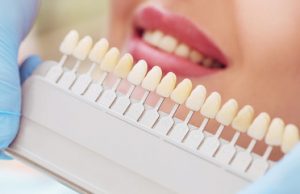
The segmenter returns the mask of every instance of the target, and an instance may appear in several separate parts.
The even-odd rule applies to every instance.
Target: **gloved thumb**
[[[40,57],[35,55],[32,55],[25,60],[20,67],[19,71],[20,73],[20,78],[21,84],[29,77],[42,61]]]

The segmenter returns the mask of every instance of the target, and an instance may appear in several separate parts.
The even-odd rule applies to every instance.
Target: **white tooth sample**
[[[206,96],[206,88],[202,85],[197,85],[193,90],[188,98],[185,103],[186,107],[194,111],[199,111],[203,104],[205,100]]]
[[[77,44],[79,39],[79,35],[77,31],[73,30],[69,32],[65,37],[60,46],[60,52],[61,52],[68,55],[72,54],[74,49],[75,48]]]
[[[103,57],[106,53],[109,47],[109,45],[108,41],[104,38],[103,38],[97,42],[93,47],[90,53],[89,54],[89,59],[93,62],[98,63],[100,64]]]
[[[114,71],[113,71],[115,75],[119,77],[124,79],[124,77],[125,79],[132,68],[133,64],[133,58],[131,54],[127,53],[123,55],[114,69]]]
[[[114,47],[110,49],[105,55],[101,63],[101,64],[100,68],[104,71],[109,72],[113,71],[114,68],[118,62],[120,55],[120,53],[118,49]]]
[[[259,114],[254,120],[247,131],[247,134],[254,139],[258,140],[262,140],[264,137],[266,133],[270,123],[271,118],[270,117],[267,113],[263,112]]]
[[[206,58],[202,61],[202,65],[206,67],[211,67],[213,63],[213,60],[210,58]]]
[[[163,36],[158,45],[159,48],[167,52],[172,53],[175,49],[177,46],[178,41],[173,37],[168,35],[164,35],[166,36]]]
[[[225,126],[227,126],[231,123],[235,116],[238,110],[238,104],[236,100],[234,99],[230,99],[225,103],[217,114],[216,116],[216,120],[220,123]]]
[[[158,85],[161,79],[162,75],[162,71],[160,67],[158,66],[154,66],[147,74],[143,81],[141,86],[145,89],[149,91],[154,91]]]
[[[80,40],[78,44],[75,48],[73,52],[73,56],[80,60],[84,60],[87,56],[89,53],[93,43],[92,38],[89,36],[85,36],[84,38]]]
[[[150,31],[146,31],[143,36],[143,39],[148,43],[154,46],[158,46],[159,44],[159,43],[164,35],[161,31],[157,30],[156,30],[152,32]]]
[[[189,57],[192,62],[197,63],[201,62],[203,60],[204,56],[202,54],[195,50],[193,50],[190,52],[190,56]]]
[[[251,105],[246,105],[241,109],[233,120],[231,126],[236,130],[240,132],[246,132],[249,127],[251,124],[253,120],[254,114],[254,110]]]
[[[274,118],[271,123],[270,125],[266,136],[265,139],[266,144],[273,146],[277,146],[281,145],[283,136],[284,128],[285,127],[284,124],[283,120],[279,118]]]
[[[291,124],[289,124],[285,127],[283,137],[281,148],[281,149],[283,152],[284,153],[288,153],[299,141],[299,130],[296,125]]]
[[[221,97],[219,93],[218,92],[214,92],[210,94],[204,103],[201,109],[201,114],[207,118],[211,118],[209,119],[215,118],[216,115],[220,108],[221,104]]]
[[[156,89],[156,93],[161,96],[166,98],[170,96],[176,85],[176,80],[177,80],[176,76],[173,72],[169,72],[164,76],[159,84]]]
[[[192,89],[192,83],[190,79],[184,79],[178,84],[171,94],[170,97],[175,103],[179,104],[183,104],[186,100],[190,94],[190,93]]]
[[[176,55],[186,58],[188,58],[190,53],[190,49],[186,44],[182,43],[180,43],[176,48],[174,52]]]
[[[147,72],[147,65],[146,61],[142,60],[139,60],[134,66],[130,72],[129,73],[127,79],[129,82],[135,85],[140,85],[142,82]]]

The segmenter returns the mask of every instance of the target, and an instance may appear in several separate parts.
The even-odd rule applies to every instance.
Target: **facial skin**
[[[147,3],[156,5],[172,13],[178,14],[186,18],[191,21],[212,39],[227,58],[227,68],[216,73],[201,77],[191,78],[194,84],[202,84],[206,86],[209,92],[218,91],[222,96],[223,103],[230,98],[235,98],[239,103],[240,108],[248,103],[253,106],[257,114],[261,112],[266,112],[270,114],[272,118],[277,117],[283,118],[286,123],[294,123],[300,125],[300,40],[300,14],[299,10],[300,6],[300,2],[296,0],[281,1],[279,0],[246,0],[242,1],[192,0],[181,1],[177,0],[154,0],[150,1],[136,0],[113,0],[111,3],[111,22],[109,38],[113,45],[126,49],[125,43],[131,35],[133,30],[131,25],[133,16],[137,8]]]

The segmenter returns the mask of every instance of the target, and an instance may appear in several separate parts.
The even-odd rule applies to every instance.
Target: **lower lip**
[[[154,65],[160,66],[165,73],[169,72],[173,72],[179,76],[196,77],[205,76],[216,72],[220,70],[216,69],[209,69],[201,66],[197,64],[193,63],[188,60],[166,52],[157,49],[144,42],[139,36],[134,36],[129,39],[127,47],[128,52],[132,54],[135,60],[143,59],[147,61],[148,65],[151,67],[156,66]]]

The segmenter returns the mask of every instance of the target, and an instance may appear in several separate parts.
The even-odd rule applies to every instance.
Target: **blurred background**
[[[91,35],[94,40],[96,40],[106,35],[107,27],[106,29],[109,13],[109,0],[53,0],[49,1],[45,0],[41,2],[41,8],[37,20],[33,29],[22,45],[20,51],[20,62],[28,56],[32,54],[37,54],[41,56],[43,60],[51,59],[54,60],[58,60],[61,56],[58,50],[59,44],[68,31],[72,29],[78,30],[81,36],[86,35]],[[0,160],[0,194],[72,194],[76,192],[57,182],[52,178],[40,173],[21,163],[16,160],[7,160],[9,161]]]

